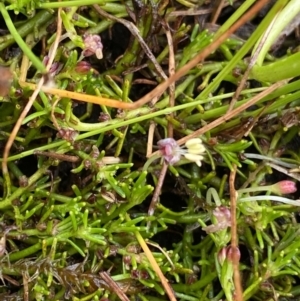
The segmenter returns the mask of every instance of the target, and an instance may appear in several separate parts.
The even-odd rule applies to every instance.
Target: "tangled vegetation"
[[[143,301],[178,300],[196,301],[215,300],[297,300],[300,296],[300,240],[298,187],[300,158],[299,149],[300,62],[299,41],[300,0],[219,0],[178,0],[174,1],[140,0],[86,0],[82,1],[4,0],[0,2],[0,96],[0,141],[2,172],[0,176],[0,299],[5,301],[22,300],[139,300]]]

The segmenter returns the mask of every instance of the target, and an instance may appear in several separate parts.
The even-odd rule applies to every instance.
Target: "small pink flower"
[[[164,158],[168,163],[172,165],[176,163],[180,160],[181,154],[181,150],[176,141],[172,138],[164,138],[166,139],[159,140],[157,143],[162,154]]]
[[[230,209],[224,206],[218,206],[213,212],[213,214],[216,219],[218,223],[229,223],[230,225],[231,219],[231,213]]]
[[[283,180],[285,181],[281,181],[273,185],[272,186],[272,191],[277,194],[279,195],[284,194],[289,194],[293,193],[297,191],[296,183],[292,181],[288,180]]]
[[[184,147],[180,147],[177,143],[173,138],[166,138],[161,140],[157,143],[160,151],[165,160],[171,165],[177,163],[183,155],[187,160],[194,162],[199,166],[201,166],[201,162],[203,159],[203,153],[205,152],[205,148],[202,143],[202,140],[198,138],[191,139],[186,142]]]
[[[87,34],[84,36],[84,40],[85,48],[82,52],[82,55],[86,57],[91,56],[95,54],[98,59],[102,59],[103,57],[103,52],[102,54],[103,46],[101,42],[101,37],[98,35]]]
[[[207,226],[202,229],[208,233],[211,233],[226,229],[227,228],[231,226],[231,213],[229,208],[222,206],[220,206],[213,210],[213,215],[216,221],[216,222],[211,225]]]

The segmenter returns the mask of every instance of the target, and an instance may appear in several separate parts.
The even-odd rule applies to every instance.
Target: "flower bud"
[[[82,74],[86,74],[90,71],[92,67],[91,64],[86,61],[80,61],[80,63],[79,61],[75,67],[75,71],[78,73]]]
[[[238,247],[234,247],[234,248],[230,246],[228,246],[227,251],[227,259],[231,262],[239,262],[240,260],[241,255],[240,251]]]
[[[277,194],[279,195],[284,194],[289,194],[293,193],[297,191],[296,183],[292,181],[288,180],[283,180],[285,181],[281,181],[273,185],[272,186],[272,191]]]
[[[223,265],[225,261],[227,254],[227,247],[223,247],[218,253],[217,257],[220,264],[221,265]]]
[[[240,261],[241,254],[239,248],[237,247],[233,248],[229,245],[230,246],[224,247],[218,252],[217,258],[221,266],[222,265],[223,265],[225,261],[226,260],[227,260],[231,263],[235,261],[238,262]]]
[[[58,75],[61,70],[62,70],[63,66],[64,65],[59,62],[53,62],[49,70],[49,74],[52,76]],[[45,56],[43,60],[44,65],[46,66],[48,64],[49,60],[49,56]]]

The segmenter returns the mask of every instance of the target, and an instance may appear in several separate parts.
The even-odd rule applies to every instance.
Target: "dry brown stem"
[[[242,289],[240,275],[239,270],[239,266],[240,252],[238,248],[238,244],[237,225],[236,221],[237,221],[236,211],[237,201],[237,191],[236,193],[234,182],[235,182],[236,170],[237,169],[236,165],[233,165],[233,170],[230,174],[229,183],[230,189],[231,211],[231,245],[232,259],[234,279],[235,291],[235,300],[238,301],[243,301],[243,291]]]

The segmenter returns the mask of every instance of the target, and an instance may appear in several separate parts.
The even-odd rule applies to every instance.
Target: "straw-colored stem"
[[[161,270],[154,257],[152,253],[148,247],[144,239],[138,231],[134,231],[135,235],[139,243],[151,265],[153,269],[159,278],[168,296],[171,301],[176,301],[176,298],[170,285],[167,281]],[[128,215],[127,214],[126,219],[128,222],[130,219]]]

